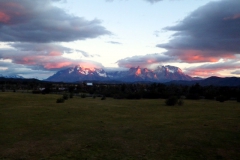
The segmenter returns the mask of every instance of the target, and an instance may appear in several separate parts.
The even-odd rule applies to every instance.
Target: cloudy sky
[[[153,68],[159,65],[173,65],[179,67],[187,74],[194,76],[204,77],[215,76],[240,76],[240,0],[33,0],[0,0],[0,74],[17,74],[27,78],[32,78],[45,79],[60,70],[77,65],[81,65],[87,67],[99,67],[107,69],[112,69],[114,68],[123,69],[140,66],[141,67]]]

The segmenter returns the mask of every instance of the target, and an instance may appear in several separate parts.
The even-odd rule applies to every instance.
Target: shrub
[[[69,99],[68,98],[68,94],[64,94],[62,98],[65,100]]]
[[[73,93],[70,93],[69,96],[69,98],[73,98]]]
[[[184,103],[183,99],[179,99],[177,103],[179,106],[182,106]]]
[[[64,103],[65,99],[64,101],[64,98],[58,98],[56,102],[57,103]]]
[[[166,105],[169,106],[173,106],[177,104],[178,100],[176,96],[171,96],[173,97],[169,97],[165,102]]]
[[[105,100],[106,98],[104,94],[101,99],[101,100]]]

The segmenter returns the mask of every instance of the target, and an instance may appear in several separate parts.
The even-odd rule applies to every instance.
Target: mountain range
[[[133,67],[128,70],[122,71],[110,71],[106,72],[104,69],[100,68],[89,68],[81,66],[77,66],[73,67],[63,70],[59,71],[55,74],[46,79],[46,81],[59,82],[68,82],[87,81],[85,80],[94,81],[111,81],[132,82],[140,81],[157,82],[166,82],[174,80],[182,80],[187,81],[198,80],[198,78],[194,78],[188,75],[184,74],[180,68],[173,66],[168,65],[166,66],[159,66],[154,69],[143,68],[137,67]]]
[[[4,74],[6,75],[0,74],[0,78],[7,78],[20,79],[24,79],[24,77],[14,74],[6,74],[8,75]]]
[[[121,71],[106,71],[100,68],[90,68],[79,66],[72,67],[64,70],[59,71],[42,82],[77,82],[90,81],[98,83],[98,82],[109,83],[132,83],[136,82],[145,83],[158,82],[167,84],[188,85],[193,85],[197,83],[202,86],[207,86],[211,85],[216,86],[235,86],[233,87],[240,86],[240,77],[225,77],[223,78],[219,77],[215,77],[215,76],[203,79],[194,77],[184,74],[180,68],[172,66],[166,65],[168,66],[159,66],[152,70],[150,69],[137,67],[133,67],[127,70]],[[22,76],[11,74],[4,75],[0,74],[0,81],[4,81],[8,80],[15,81],[37,81],[41,82],[40,80],[34,79],[26,79]]]

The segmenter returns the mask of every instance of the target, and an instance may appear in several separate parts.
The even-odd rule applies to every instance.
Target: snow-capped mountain
[[[147,68],[133,67],[128,70],[122,71],[113,71],[105,72],[103,69],[99,68],[89,68],[81,66],[77,66],[63,70],[60,71],[55,74],[47,79],[45,80],[50,81],[55,81],[72,82],[89,80],[100,81],[109,81],[114,80],[126,82],[143,81],[164,82],[165,82],[173,80],[195,80],[195,79],[183,73],[181,69],[177,67],[166,65],[168,66],[159,66],[156,68],[152,70]]]
[[[19,79],[23,79],[25,78],[16,74],[3,74],[5,75],[1,74],[0,73],[0,78],[10,78]]]
[[[126,71],[118,72],[120,71],[113,72],[109,72],[108,75],[111,79],[119,79],[123,81],[149,81],[164,82],[174,80],[193,80],[193,78],[183,73],[181,69],[177,67],[166,65],[168,66],[159,66],[156,68],[152,70],[147,68],[133,67]]]
[[[56,81],[71,82],[87,80],[106,80],[108,79],[107,74],[103,69],[95,68],[89,68],[81,66],[74,66],[76,67],[67,68],[69,69],[62,70],[51,76],[47,79],[45,80],[50,81]]]

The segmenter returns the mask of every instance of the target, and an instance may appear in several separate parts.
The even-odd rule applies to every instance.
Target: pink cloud
[[[186,73],[192,76],[208,77],[213,76],[223,76],[219,73],[228,70],[232,70],[239,69],[240,64],[237,59],[235,60],[234,60],[223,62],[216,63],[206,64],[196,67],[191,67],[186,70]]]
[[[240,13],[236,14],[231,17],[227,17],[223,19],[225,20],[231,20],[240,19]]]
[[[10,20],[10,16],[9,16],[3,12],[0,11],[0,22],[5,23],[6,23]]]
[[[0,58],[3,59],[9,59],[13,61],[11,63],[24,65],[31,68],[36,68],[46,70],[56,70],[74,66],[79,65],[85,66],[88,68],[99,68],[103,67],[102,64],[93,61],[79,60],[67,59],[69,58],[62,57],[63,53],[70,53],[74,51],[70,49],[56,44],[41,44],[21,43],[15,43],[11,45],[14,49],[0,49]]]
[[[217,72],[222,71],[219,69],[210,69],[206,70],[206,69],[197,68],[193,70],[191,70],[186,72],[187,74],[192,76],[193,77],[206,77],[204,78],[212,76],[217,76],[221,77],[222,75]]]
[[[166,55],[175,57],[179,59],[180,61],[190,63],[194,63],[211,62],[217,62],[221,59],[225,59],[223,60],[230,59],[235,59],[236,57],[233,53],[223,52],[208,51],[196,50],[190,49],[186,49],[184,50],[172,50],[168,52],[166,52]]]

